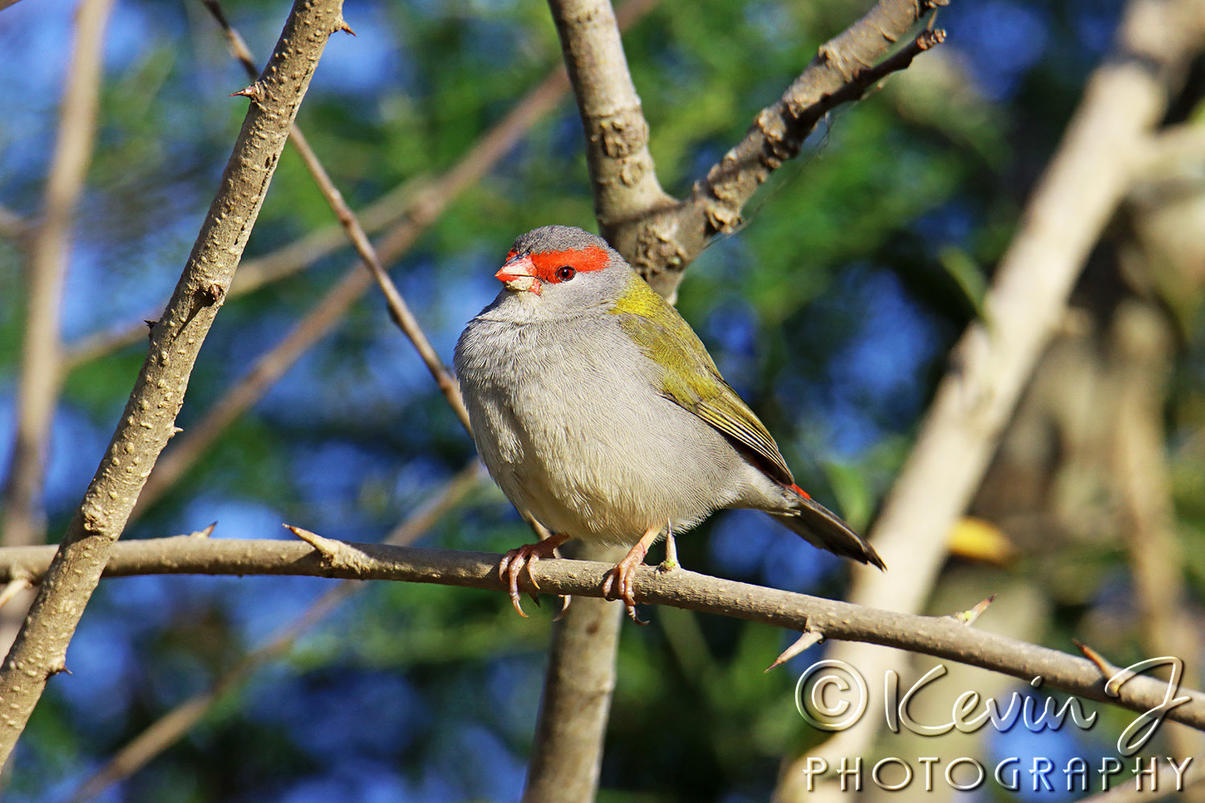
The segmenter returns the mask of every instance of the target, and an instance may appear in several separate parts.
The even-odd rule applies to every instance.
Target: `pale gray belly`
[[[713,510],[733,503],[751,471],[760,477],[714,429],[655,391],[646,372],[645,357],[618,335],[583,339],[561,332],[550,338],[535,325],[516,326],[486,321],[473,322],[483,329],[457,347],[457,369],[483,461],[508,497],[553,530],[582,538],[631,544],[650,528],[672,524],[676,532],[691,527]]]

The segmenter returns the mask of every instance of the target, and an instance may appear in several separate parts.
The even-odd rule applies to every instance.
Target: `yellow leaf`
[[[1003,565],[1011,561],[1015,554],[1015,549],[1012,543],[1000,529],[988,521],[971,517],[963,517],[958,520],[952,529],[948,539],[948,549],[951,554],[961,558],[997,565]]]

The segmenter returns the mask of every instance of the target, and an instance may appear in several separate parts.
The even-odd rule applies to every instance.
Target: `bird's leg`
[[[666,557],[664,562],[658,566],[658,571],[663,572],[669,572],[679,567],[679,564],[675,540],[672,529],[672,521],[668,521],[666,531]]]
[[[526,568],[528,580],[536,590],[540,588],[531,574],[530,567],[540,559],[554,556],[556,548],[570,538],[568,534],[558,533],[536,543],[524,545],[518,548],[509,550],[500,561],[498,568],[499,578],[508,582],[509,595],[513,606],[520,616],[527,617],[521,606],[518,582],[521,572]]]
[[[618,564],[606,575],[603,585],[604,597],[608,599],[623,599],[628,615],[637,624],[648,624],[636,615],[632,581],[633,575],[637,567],[641,565],[650,547],[655,541],[661,530],[659,525],[649,529]]]

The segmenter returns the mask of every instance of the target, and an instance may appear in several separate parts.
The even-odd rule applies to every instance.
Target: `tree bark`
[[[252,102],[219,187],[180,279],[161,319],[152,328],[149,352],[108,449],[42,581],[30,613],[0,669],[0,697],[4,702],[4,714],[0,719],[0,764],[6,762],[49,678],[65,669],[66,648],[154,463],[175,431],[175,423],[199,349],[220,307],[257,216],[292,123],[329,36],[343,25],[340,0],[317,0],[295,4],[263,76],[245,91]]]
[[[889,567],[888,573],[857,571],[850,600],[909,613],[920,610],[946,556],[946,538],[978,487],[1004,427],[1037,362],[1064,317],[1068,297],[1086,259],[1130,185],[1145,142],[1165,110],[1170,89],[1201,42],[1205,5],[1201,0],[1133,0],[1126,11],[1115,54],[1093,74],[1057,152],[1026,205],[1016,234],[998,267],[985,303],[985,319],[971,325],[953,350],[950,367],[923,422],[918,439],[869,536]],[[878,729],[869,720],[829,740],[812,754],[842,756],[864,754]],[[880,677],[890,655],[862,645],[838,645],[832,655]],[[802,784],[805,755],[785,765],[777,800],[799,800],[808,794]]]
[[[634,591],[642,603],[665,605],[821,634],[827,639],[860,641],[934,656],[1007,674],[1029,681],[1040,675],[1046,685],[1097,701],[1109,702],[1139,712],[1167,709],[1166,719],[1205,730],[1205,692],[1178,689],[1176,705],[1166,706],[1167,682],[1139,674],[1121,685],[1115,694],[1106,693],[1104,680],[1116,673],[1111,666],[975,629],[954,616],[933,617],[901,613],[707,576],[679,568],[667,573],[644,565],[635,571]],[[296,575],[365,580],[392,580],[506,591],[496,571],[501,556],[495,554],[336,541],[302,531],[307,541],[212,539],[184,536],[116,543],[104,575],[113,577],[145,574]],[[603,578],[613,565],[609,562],[556,559],[539,561],[531,571],[543,594],[601,598]],[[52,556],[53,547],[0,548],[0,583],[18,575],[39,579]],[[855,664],[874,683],[880,679]],[[522,587],[534,591],[525,578]]]

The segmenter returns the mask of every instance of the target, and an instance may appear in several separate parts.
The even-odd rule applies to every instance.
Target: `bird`
[[[550,529],[551,537],[507,551],[497,567],[515,609],[523,617],[518,586],[522,572],[541,559],[556,556],[556,548],[571,538],[630,548],[604,578],[604,597],[623,600],[628,615],[639,623],[632,578],[651,547],[663,534],[671,541],[719,509],[746,508],[765,512],[813,545],[858,562],[886,568],[873,546],[797,485],[772,435],[723,377],[700,339],[685,320],[602,238],[576,227],[549,224],[518,236],[495,276],[503,285],[496,298],[466,325],[454,349],[454,366],[478,450],[490,474],[513,504]]]

